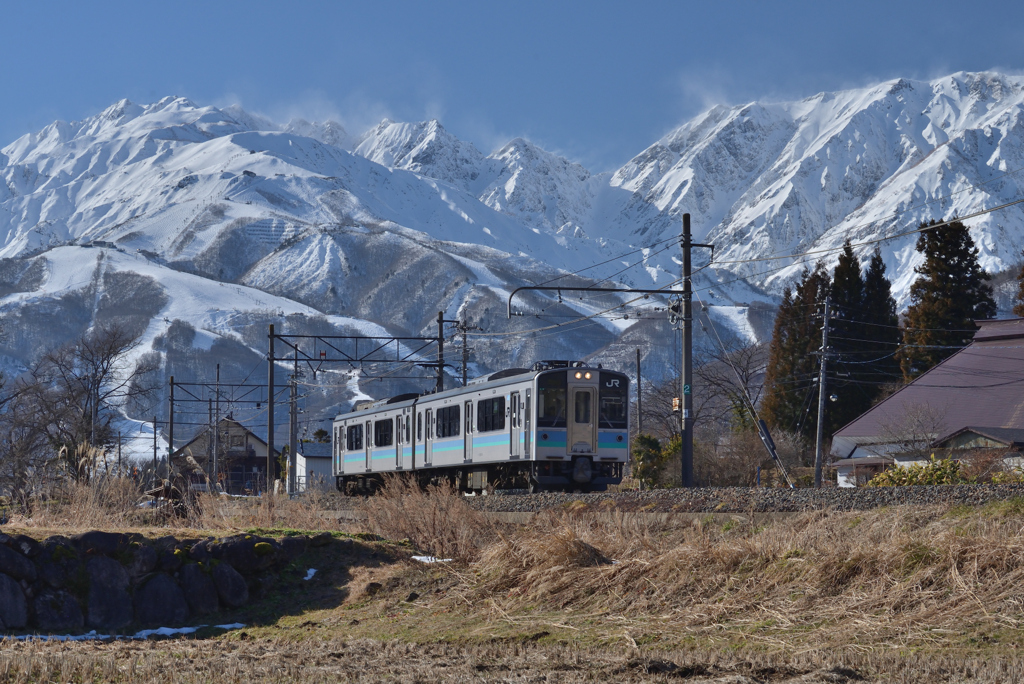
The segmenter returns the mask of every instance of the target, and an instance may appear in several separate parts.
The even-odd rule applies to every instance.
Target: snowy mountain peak
[[[325,144],[345,149],[349,149],[352,141],[347,131],[340,123],[332,120],[321,122],[310,122],[301,118],[294,118],[282,128],[284,132],[311,138]]]
[[[461,140],[447,131],[436,119],[413,123],[398,123],[385,118],[375,127],[362,135],[355,144],[354,153],[384,166],[409,170],[424,176],[441,180],[461,188],[469,188],[480,175],[484,157],[472,144]]]

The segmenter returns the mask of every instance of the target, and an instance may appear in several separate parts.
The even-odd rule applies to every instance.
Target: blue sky
[[[185,95],[200,104],[237,104],[276,120],[336,118],[355,134],[387,116],[395,120],[440,119],[449,130],[486,152],[519,135],[599,171],[616,168],[678,124],[716,103],[793,99],[898,77],[929,78],[961,70],[1024,71],[1024,2],[864,1],[856,3],[808,2],[533,2],[447,1],[332,2],[213,1],[135,2],[25,2],[0,4],[5,66],[0,73],[0,147],[57,119],[74,120],[92,115],[124,96],[143,104],[167,95]]]

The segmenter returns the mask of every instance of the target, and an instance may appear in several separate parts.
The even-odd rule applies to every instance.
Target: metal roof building
[[[890,457],[900,461],[901,454],[910,456],[908,447],[917,444],[926,449],[941,443],[956,447],[958,442],[982,436],[1013,447],[1024,432],[1024,319],[976,321],[979,328],[969,346],[950,357],[837,431],[833,436],[831,455],[842,460],[870,457]]]

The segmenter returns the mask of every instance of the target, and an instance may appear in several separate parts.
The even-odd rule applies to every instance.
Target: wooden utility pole
[[[828,339],[830,316],[830,296],[826,296],[823,319],[822,344],[820,351],[818,412],[817,419],[816,444],[814,475],[814,488],[820,488],[822,484],[822,471],[824,431],[824,420],[826,393],[826,371],[828,355]]]
[[[153,481],[154,487],[156,482],[158,453],[157,416],[153,416]]]
[[[167,471],[168,479],[170,474],[169,470],[170,462],[170,457],[174,451],[174,377],[170,376],[170,394],[169,399],[170,403],[168,424],[169,428],[169,444],[167,457],[168,461],[168,467]]]
[[[681,453],[682,487],[693,487],[693,421],[692,410],[693,406],[692,385],[692,299],[691,266],[691,252],[693,247],[711,248],[713,257],[713,245],[691,243],[690,213],[683,213],[682,245],[682,274],[683,282],[682,305],[682,333],[683,337],[680,382],[681,402],[680,420],[682,442]]]
[[[437,319],[438,331],[438,336],[437,340],[438,350],[438,371],[436,389],[437,392],[442,392],[444,389],[444,342],[443,327],[444,323],[443,312],[439,310]]]
[[[637,385],[637,430],[638,434],[643,434],[642,394],[641,371],[641,353],[639,347],[636,350],[636,363]]]
[[[275,334],[274,325],[270,323],[269,330],[268,379],[268,395],[267,399],[268,413],[267,458],[266,482],[264,491],[272,493],[274,476],[273,463],[275,422],[274,417],[274,398],[275,394],[274,379],[274,366],[275,362],[274,349]]]
[[[296,485],[297,455],[297,407],[298,391],[297,387],[299,371],[298,349],[296,345],[294,352],[293,371],[290,383],[289,437],[288,471],[286,483],[288,495],[295,494],[297,489]]]

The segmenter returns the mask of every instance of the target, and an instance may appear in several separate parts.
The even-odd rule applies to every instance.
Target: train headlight
[[[575,377],[577,380],[581,379],[582,375],[582,373],[578,371],[575,373]]]
[[[590,378],[591,380],[591,374],[590,372],[586,372],[584,375],[584,378],[589,380]]]

